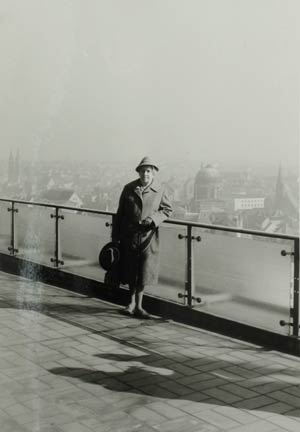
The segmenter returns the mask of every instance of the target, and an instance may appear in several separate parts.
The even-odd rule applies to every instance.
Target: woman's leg
[[[129,288],[130,294],[130,301],[128,305],[125,309],[124,311],[127,314],[131,315],[135,312],[137,316],[141,317],[142,318],[150,318],[150,315],[144,310],[142,306],[144,290],[144,286],[143,285],[137,286],[131,286],[130,284]]]
[[[150,316],[143,308],[142,306],[144,290],[145,287],[143,285],[136,287],[135,303],[136,301],[136,311],[138,315],[145,318],[149,318]]]
[[[143,300],[144,286],[142,285],[137,287],[136,286],[135,297],[136,309],[139,310],[143,310],[142,305]]]
[[[132,312],[135,310],[136,306],[136,287],[131,285],[129,285],[130,301],[127,307],[126,308],[127,311],[131,313]]]

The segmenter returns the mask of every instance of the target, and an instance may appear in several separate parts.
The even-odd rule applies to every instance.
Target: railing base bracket
[[[64,265],[64,261],[62,260],[58,260],[54,258],[51,258],[50,260],[53,264],[54,262],[56,266],[60,265]]]
[[[199,297],[195,297],[193,296],[190,298],[198,303],[201,303],[202,301],[203,300]],[[178,298],[188,298],[189,296],[188,294],[178,293]]]

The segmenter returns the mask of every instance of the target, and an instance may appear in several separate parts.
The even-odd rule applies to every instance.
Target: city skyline
[[[233,161],[226,163],[222,163],[216,159],[209,160],[204,158],[199,160],[195,159],[187,163],[184,161],[175,161],[165,160],[158,164],[160,169],[160,173],[167,173],[170,171],[175,171],[179,168],[185,168],[187,172],[196,173],[202,167],[206,165],[214,165],[220,170],[225,172],[232,171],[250,171],[259,175],[277,175],[280,166],[286,176],[295,176],[299,177],[299,164],[297,160],[289,164],[285,164],[280,160],[274,161],[258,161],[252,164],[248,162],[240,163]],[[49,159],[45,158],[37,159],[33,159],[28,156],[23,154],[17,146],[16,149],[10,149],[7,157],[0,156],[0,163],[3,167],[2,176],[7,176],[9,169],[9,160],[11,155],[15,158],[17,153],[21,163],[34,167],[38,167],[39,165],[60,166],[63,164],[67,166],[87,166],[110,167],[111,169],[119,167],[125,168],[132,173],[132,176],[136,176],[135,168],[140,159],[124,160],[117,158],[115,160],[79,159],[74,158],[62,159]]]
[[[219,168],[216,164],[202,163],[191,168],[184,165],[170,164],[158,173],[159,181],[165,184],[174,206],[174,218],[218,225],[233,226],[257,230],[295,233],[299,233],[299,173],[288,171],[280,164],[275,172],[273,167],[272,171],[249,168],[234,170],[223,167]],[[23,160],[19,151],[11,152],[6,165],[1,164],[0,188],[2,197],[32,201],[52,203],[80,208],[90,208],[108,211],[116,211],[122,188],[127,183],[137,177],[137,173],[127,164],[111,164],[92,162],[87,163],[66,161],[55,162],[50,160],[34,163]]]
[[[158,164],[160,169],[159,176],[162,174],[165,176],[171,175],[179,170],[184,170],[191,175],[195,174],[204,166],[209,165],[213,165],[223,172],[237,172],[248,171],[259,176],[276,176],[280,167],[285,176],[297,176],[299,184],[299,164],[297,160],[289,164],[284,164],[279,158],[276,162],[270,161],[258,161],[252,164],[244,162],[243,165],[233,161],[221,164],[217,159],[208,160],[204,158],[200,160],[195,159],[187,163],[183,161],[171,161],[165,160]],[[110,168],[111,170],[121,168],[131,173],[132,177],[136,176],[135,167],[141,158],[124,161],[118,158],[113,160],[81,159],[72,158],[64,159],[32,159],[27,155],[22,153],[18,147],[14,149],[10,149],[7,157],[0,156],[0,163],[2,166],[2,178],[9,176],[9,159],[18,157],[21,164],[25,164],[32,167],[33,171],[42,165],[56,167],[60,167],[65,164],[66,170],[72,166],[77,167],[82,166],[101,167]]]

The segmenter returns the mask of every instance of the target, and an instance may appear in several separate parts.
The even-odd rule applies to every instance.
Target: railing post
[[[114,214],[112,215],[111,224],[111,229],[112,227],[111,231],[111,235],[112,237],[113,228],[116,216],[116,214]]]
[[[187,242],[187,271],[185,287],[185,294],[179,293],[177,297],[186,299],[189,307],[193,306],[195,299],[199,304],[201,301],[201,299],[194,296],[195,287],[194,282],[194,253],[192,241],[194,240],[201,241],[200,236],[194,237],[192,234],[192,225],[187,225],[187,234],[186,236],[179,234],[178,237],[180,239],[186,238]]]
[[[299,335],[299,239],[295,239],[294,242],[294,283],[293,304],[293,336],[298,337]]]
[[[293,263],[293,303],[292,307],[290,311],[290,317],[291,321],[287,322],[284,320],[280,320],[279,324],[284,327],[285,326],[289,326],[293,328],[293,337],[299,337],[299,238],[294,238],[294,251],[290,252],[283,250],[281,252],[281,256],[285,257],[288,256],[294,256]]]
[[[18,209],[15,208],[15,203],[13,200],[11,203],[11,208],[7,208],[8,212],[11,212],[11,237],[10,246],[8,247],[8,251],[9,249],[11,255],[15,255],[19,252],[17,246],[16,248],[17,242],[16,230],[15,217],[15,213],[18,213]]]
[[[64,216],[59,214],[60,209],[58,208],[60,207],[56,207],[55,210],[55,214],[51,214],[50,216],[51,218],[55,218],[55,249],[54,254],[55,252],[55,257],[51,259],[52,264],[53,262],[55,267],[59,267],[59,265],[64,265],[64,261],[62,260],[61,245],[60,236],[60,232],[59,219],[64,220]]]
[[[111,229],[111,240],[112,238],[112,229],[114,222],[115,214],[111,215],[112,217],[112,218],[111,222],[106,222],[105,225],[106,227],[110,227]]]
[[[187,303],[189,307],[193,306],[194,290],[194,273],[193,269],[194,265],[194,258],[192,240],[192,227],[189,225],[187,228],[187,280],[186,284],[187,298]]]

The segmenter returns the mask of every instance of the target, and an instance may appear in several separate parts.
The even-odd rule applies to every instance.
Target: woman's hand
[[[151,217],[147,217],[147,218],[141,221],[141,225],[147,230],[149,230],[155,227],[155,225]]]

